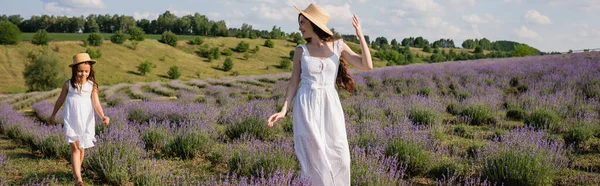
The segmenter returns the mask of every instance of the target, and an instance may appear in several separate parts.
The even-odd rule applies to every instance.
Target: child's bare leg
[[[79,149],[80,153],[80,167],[79,165],[80,170],[84,170],[82,168],[85,152],[85,149],[81,148]]]
[[[79,146],[79,141],[77,141],[75,142],[70,144],[72,152],[72,159],[73,173],[78,182],[81,181],[82,181],[81,172],[81,152]]]

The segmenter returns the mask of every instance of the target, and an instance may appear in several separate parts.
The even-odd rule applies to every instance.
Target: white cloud
[[[105,8],[105,5],[102,0],[43,0],[41,1],[45,3],[45,6],[49,6],[60,9],[61,8],[92,8],[96,9],[97,8],[102,9],[100,8]]]
[[[517,30],[515,30],[516,33],[519,38],[529,39],[536,40],[541,40],[541,38],[535,31],[531,30],[524,26],[521,26],[521,28]]]
[[[588,12],[597,12],[598,9],[600,9],[600,1],[596,0],[571,0],[567,1],[561,0],[550,0],[549,5],[555,7],[565,8],[566,7],[573,7],[579,10],[582,10]]]
[[[486,22],[477,15],[476,14],[472,14],[470,15],[465,15],[462,17],[462,21],[463,20],[468,23],[473,24],[477,24]]]
[[[285,20],[294,21],[296,18],[297,12],[298,11],[293,8],[290,7],[282,8],[271,6],[267,6],[267,5],[263,3],[256,7],[256,6],[251,8],[252,11],[256,13],[261,17],[265,19],[274,20]]]
[[[399,16],[403,16],[407,14],[407,12],[400,9],[395,9],[397,10],[391,10],[391,12],[395,13],[395,15]]]
[[[522,2],[522,0],[504,0],[504,2],[511,3],[511,2],[518,3]]]
[[[434,11],[439,9],[441,8],[440,5],[432,0],[407,0],[403,2],[402,6],[405,8],[415,10],[422,12]]]
[[[139,20],[143,19],[154,20],[158,18],[159,14],[158,13],[142,12],[144,13],[134,12],[134,16],[133,14],[134,19]]]
[[[207,15],[208,18],[211,19],[216,19],[220,18],[220,14],[217,12],[208,12]]]
[[[539,13],[538,11],[534,10],[528,10],[524,17],[526,18],[524,19],[528,22],[539,24],[551,24],[552,22],[549,17],[546,16]]]
[[[596,38],[600,37],[600,30],[598,29],[591,29],[587,30],[580,30],[577,34],[577,36],[582,37],[588,38],[588,37],[592,38]]]
[[[169,4],[169,8],[167,10],[171,13],[179,17],[181,17],[187,15],[192,15],[195,13],[187,10],[177,9],[172,7],[174,6],[170,5]]]
[[[346,3],[346,4],[340,6],[328,5],[324,5],[321,7],[330,14],[330,22],[342,21],[343,22],[352,20],[352,14],[350,10],[350,5]],[[348,22],[348,24],[351,24],[351,22]]]
[[[62,14],[66,14],[72,12],[72,10],[73,9],[69,8],[58,6],[58,3],[54,2],[49,2],[51,3],[44,3],[44,9],[49,12],[53,13]]]

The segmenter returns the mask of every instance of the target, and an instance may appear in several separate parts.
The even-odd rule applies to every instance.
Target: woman
[[[349,74],[344,61],[348,62],[358,69],[369,70],[373,68],[370,52],[357,17],[353,15],[353,25],[361,44],[362,55],[356,54],[340,39],[331,32],[326,26],[330,15],[313,2],[304,11],[296,7],[300,13],[298,17],[300,31],[307,42],[296,47],[293,59],[293,72],[286,93],[284,104],[280,112],[273,114],[268,120],[268,125],[273,127],[273,123],[285,117],[289,103],[294,100],[293,116],[294,148],[301,167],[301,176],[310,178],[313,185],[350,185],[350,154],[346,135],[344,115],[336,89],[334,85],[353,93],[355,84]]]

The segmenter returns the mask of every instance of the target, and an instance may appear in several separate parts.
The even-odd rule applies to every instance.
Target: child
[[[81,167],[84,156],[84,149],[89,148],[94,146],[95,138],[95,120],[93,110],[101,117],[104,124],[109,124],[109,118],[104,115],[98,96],[98,85],[95,81],[93,66],[96,62],[90,58],[89,54],[85,53],[80,53],[72,57],[74,62],[68,66],[72,68],[72,77],[64,83],[62,90],[57,100],[50,118],[48,124],[53,126],[55,115],[64,102],[64,129],[66,138],[71,147],[73,172],[74,176],[77,180],[77,185],[83,185],[81,174]]]

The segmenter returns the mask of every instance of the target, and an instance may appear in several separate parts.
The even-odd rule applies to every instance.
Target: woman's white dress
[[[95,138],[95,119],[91,96],[93,88],[93,82],[88,80],[87,82],[83,84],[80,92],[75,88],[73,88],[69,81],[69,87],[64,106],[64,130],[68,143],[72,143],[79,140],[79,148],[89,148],[94,146]]]
[[[301,77],[300,86],[294,100],[293,115],[294,148],[301,167],[301,176],[305,177],[309,177],[313,185],[324,185],[328,186],[337,185],[350,185],[350,156],[348,143],[346,134],[344,114],[335,85],[343,41],[341,39],[334,42],[334,54],[328,58],[323,59],[312,57],[304,44],[299,45],[304,51],[301,60]]]

